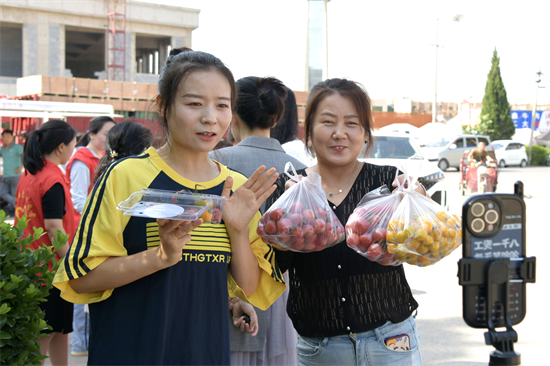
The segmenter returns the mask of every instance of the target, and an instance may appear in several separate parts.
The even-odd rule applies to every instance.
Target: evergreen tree
[[[492,141],[504,139],[510,139],[515,133],[515,126],[510,113],[511,109],[507,99],[507,94],[501,77],[499,64],[500,60],[495,49],[493,53],[491,70],[488,75],[482,106],[481,115],[481,121],[479,126],[478,133],[490,136]]]

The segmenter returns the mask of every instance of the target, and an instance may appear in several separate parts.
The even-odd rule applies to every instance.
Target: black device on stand
[[[521,365],[521,355],[514,351],[513,343],[517,342],[517,333],[511,326],[521,323],[526,314],[526,282],[534,283],[536,275],[536,257],[526,257],[525,206],[523,199],[523,183],[519,181],[514,184],[514,194],[489,193],[470,197],[464,202],[462,215],[463,229],[463,257],[458,263],[459,284],[463,287],[463,319],[472,328],[488,328],[488,332],[484,332],[486,345],[493,345],[496,349],[490,353],[490,365]],[[506,327],[505,331],[495,331],[500,327]]]

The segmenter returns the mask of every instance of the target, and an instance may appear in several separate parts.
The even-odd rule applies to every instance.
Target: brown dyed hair
[[[363,155],[367,156],[373,146],[372,141],[373,137],[372,132],[373,124],[373,120],[371,108],[371,101],[365,88],[360,84],[351,80],[334,78],[317,83],[311,90],[309,94],[306,106],[306,113],[304,126],[305,130],[305,144],[311,152],[312,148],[307,145],[311,137],[313,120],[316,111],[320,103],[327,97],[336,93],[343,97],[350,99],[355,106],[361,123],[366,132],[368,143]]]
[[[159,122],[162,129],[167,138],[169,134],[167,117],[175,99],[179,85],[181,80],[186,78],[192,72],[198,70],[214,70],[218,71],[225,76],[230,86],[231,92],[231,110],[234,111],[237,95],[237,91],[235,81],[232,73],[220,59],[208,53],[193,50],[184,47],[172,49],[167,59],[159,78],[158,85],[158,90],[159,94],[156,101],[158,106]]]

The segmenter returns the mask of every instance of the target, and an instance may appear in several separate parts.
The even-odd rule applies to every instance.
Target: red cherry
[[[322,219],[316,219],[313,223],[313,227],[315,231],[315,233],[320,233],[325,231],[325,226],[326,228],[325,221]]]
[[[361,235],[369,230],[371,223],[365,219],[361,217],[355,221],[354,231]]]
[[[297,213],[293,213],[295,214],[290,214],[290,219],[294,225],[299,226],[301,226],[303,220],[303,216]]]
[[[304,237],[308,237],[312,235],[315,231],[312,225],[305,225],[303,228],[303,235]]]
[[[375,242],[384,243],[386,240],[387,229],[383,228],[380,227],[375,229],[372,236]]]
[[[266,235],[266,231],[264,226],[263,225],[259,225],[257,228],[257,234],[261,237],[262,237]]]
[[[364,233],[364,234],[360,236],[360,240],[363,245],[367,248],[374,243],[373,237],[374,236],[369,233]]]
[[[301,214],[303,210],[303,204],[300,202],[294,202],[290,207],[289,212],[294,213],[296,213]]]
[[[279,233],[289,233],[293,225],[291,220],[286,218],[283,218],[278,221],[277,226]]]
[[[292,232],[292,236],[295,238],[302,238],[303,234],[303,230],[302,227],[298,226],[297,228],[296,226]]]
[[[278,228],[277,230],[277,225],[275,221],[269,221],[265,226],[265,231],[269,234],[273,235],[277,234]]]
[[[284,209],[282,208],[277,208],[271,211],[270,210],[270,215],[271,219],[277,221],[281,219],[283,217],[284,213]]]
[[[375,243],[374,242],[367,250],[367,255],[369,259],[374,260],[378,259],[382,254],[383,250],[381,246],[379,244]]]
[[[358,235],[355,233],[350,234],[352,235],[347,236],[347,242],[348,246],[357,248],[356,247],[360,244],[360,239]]]
[[[308,209],[307,209],[303,211],[303,215],[306,220],[307,223],[311,223],[314,221],[315,217],[315,215],[312,210]]]

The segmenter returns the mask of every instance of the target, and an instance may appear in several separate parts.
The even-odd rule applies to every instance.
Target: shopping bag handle
[[[300,181],[300,178],[291,162],[287,162],[285,165],[284,172],[284,174],[297,183]],[[288,170],[291,169],[292,175],[288,173]]]

